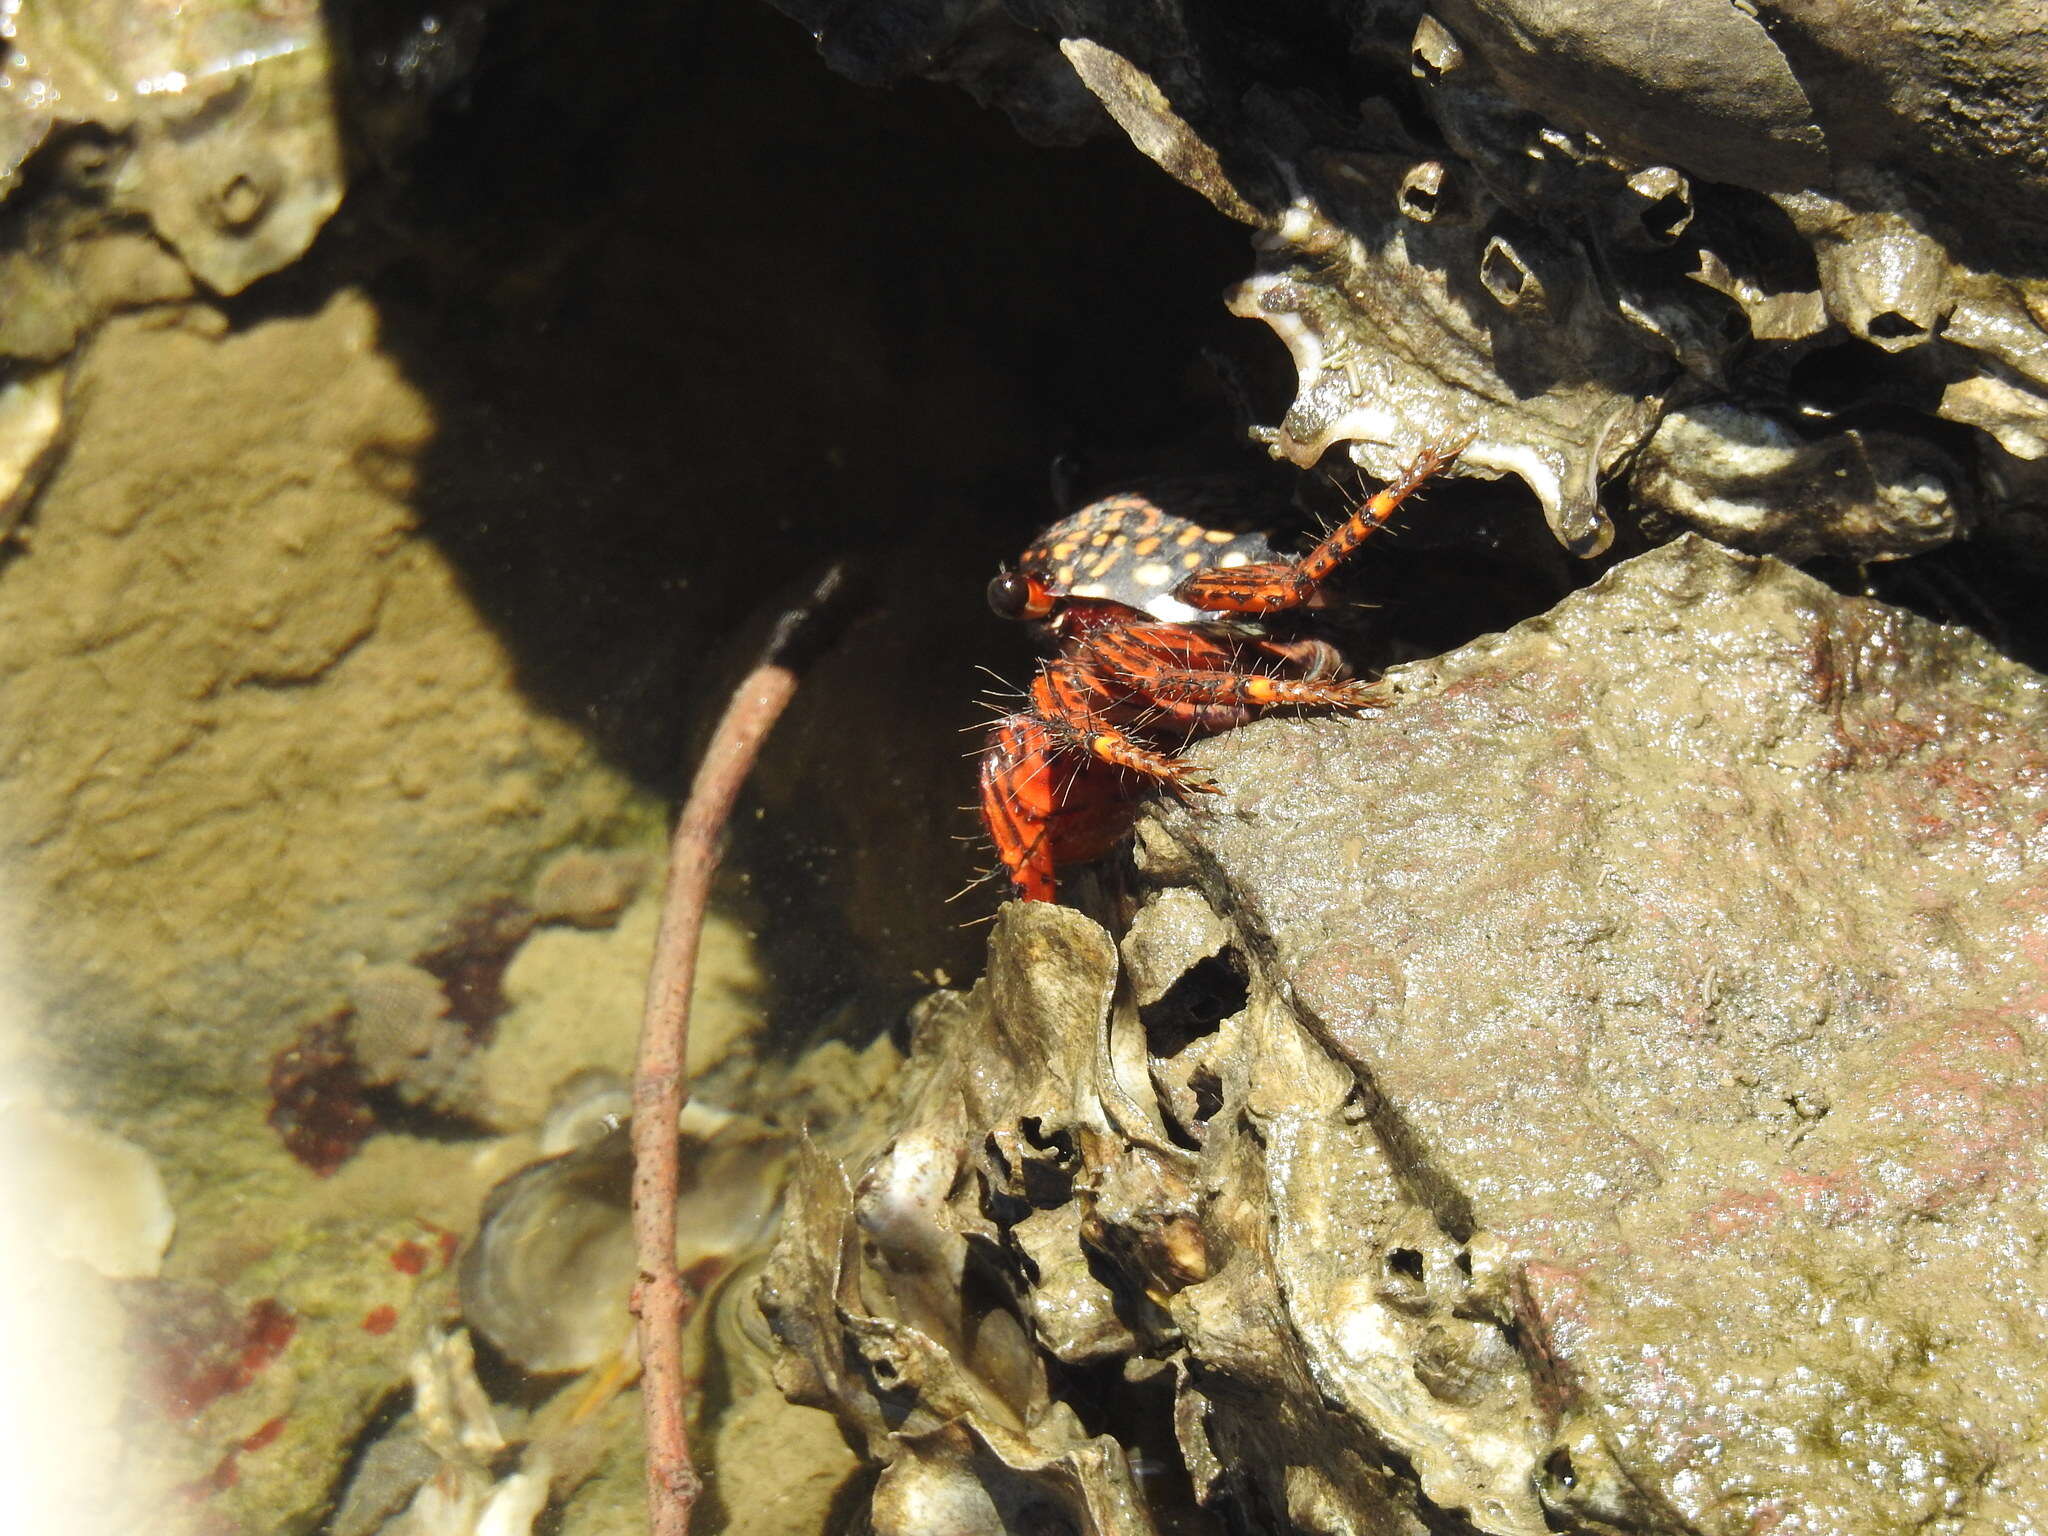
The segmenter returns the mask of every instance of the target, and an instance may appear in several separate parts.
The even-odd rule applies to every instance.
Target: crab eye
[[[1006,619],[1035,619],[1045,617],[1052,608],[1052,597],[1041,584],[1015,571],[1003,571],[990,581],[987,593],[989,605],[994,613]]]

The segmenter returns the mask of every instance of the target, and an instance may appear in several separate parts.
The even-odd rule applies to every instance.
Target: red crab
[[[1101,857],[1131,828],[1136,787],[1150,780],[1185,798],[1216,786],[1174,750],[1195,739],[1232,729],[1265,712],[1292,706],[1354,712],[1388,702],[1372,685],[1348,679],[1334,649],[1320,640],[1281,642],[1262,635],[1247,619],[1312,605],[1329,575],[1415,491],[1455,459],[1463,444],[1422,451],[1399,477],[1362,504],[1308,555],[1293,560],[1276,557],[1258,536],[1204,529],[1131,494],[1100,500],[1052,527],[988,588],[989,603],[998,616],[1036,622],[1056,649],[1039,667],[1024,709],[999,719],[980,760],[980,813],[1016,896],[1025,900],[1054,901],[1057,867]]]

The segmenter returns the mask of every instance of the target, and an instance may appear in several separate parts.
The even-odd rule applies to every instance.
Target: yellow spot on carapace
[[[1054,573],[1056,582],[1062,586],[1071,586],[1076,574],[1075,568],[1071,565],[1061,565]]]
[[[1180,534],[1176,536],[1175,543],[1183,547],[1192,544],[1202,536],[1203,530],[1194,525],[1188,525]]]
[[[1071,558],[1078,546],[1074,540],[1068,539],[1054,545],[1051,552],[1054,559],[1063,561]]]
[[[1133,546],[1133,553],[1138,556],[1143,557],[1153,554],[1158,548],[1161,541],[1155,534],[1142,539]]]
[[[1203,535],[1206,540],[1213,544],[1226,544],[1232,542],[1236,535],[1226,530],[1207,530]]]
[[[1201,554],[1197,552],[1191,552],[1183,556],[1182,561],[1184,567],[1189,570],[1199,569],[1203,562]]]
[[[1095,532],[1088,541],[1091,546],[1100,547],[1108,543],[1110,535],[1107,529]]]

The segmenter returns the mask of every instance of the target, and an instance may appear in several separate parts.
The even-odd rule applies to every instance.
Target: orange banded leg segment
[[[1056,896],[1049,824],[1059,798],[1054,778],[1053,752],[1038,721],[1032,716],[1012,715],[999,722],[982,757],[979,773],[979,808],[985,829],[1018,897],[1025,900],[1052,901]]]
[[[1106,765],[1161,782],[1175,791],[1215,792],[1217,787],[1192,763],[1145,745],[1098,718],[1087,731],[1074,731],[1070,743],[1073,748]],[[1069,723],[1062,721],[1059,725],[1071,730]]]
[[[1100,711],[1103,704],[1122,709],[1143,706],[1152,690],[1145,683],[1135,683],[1127,696],[1121,694],[1093,669],[1071,660],[1047,662],[1033,686],[1031,697],[1041,729],[1054,746],[1081,753],[1104,764],[1162,782],[1179,790],[1207,791],[1214,788],[1192,764],[1151,747],[1125,733]]]
[[[1206,612],[1270,613],[1306,605],[1337,566],[1386,523],[1407,498],[1450,465],[1471,440],[1469,436],[1453,445],[1428,447],[1418,454],[1400,476],[1366,501],[1313,550],[1299,561],[1266,563],[1198,571],[1176,586],[1174,597]]]
[[[1391,701],[1383,693],[1374,691],[1373,686],[1353,680],[1339,681],[1289,678],[1257,673],[1180,672],[1158,674],[1147,683],[1152,694],[1163,703],[1182,703],[1200,706],[1237,706],[1251,713],[1288,706],[1353,710],[1382,707]]]

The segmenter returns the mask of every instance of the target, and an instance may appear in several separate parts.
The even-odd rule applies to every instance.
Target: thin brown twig
[[[686,1536],[702,1485],[689,1451],[680,1332],[689,1304],[675,1258],[679,1172],[678,1118],[689,1093],[686,1066],[690,1003],[702,926],[725,825],[763,743],[797,688],[797,673],[789,659],[798,633],[828,605],[842,582],[835,566],[800,604],[783,615],[760,661],[734,691],[707,748],[675,830],[635,1069],[631,1136],[633,1156],[632,1219],[639,1273],[631,1303],[638,1322],[652,1536]]]

